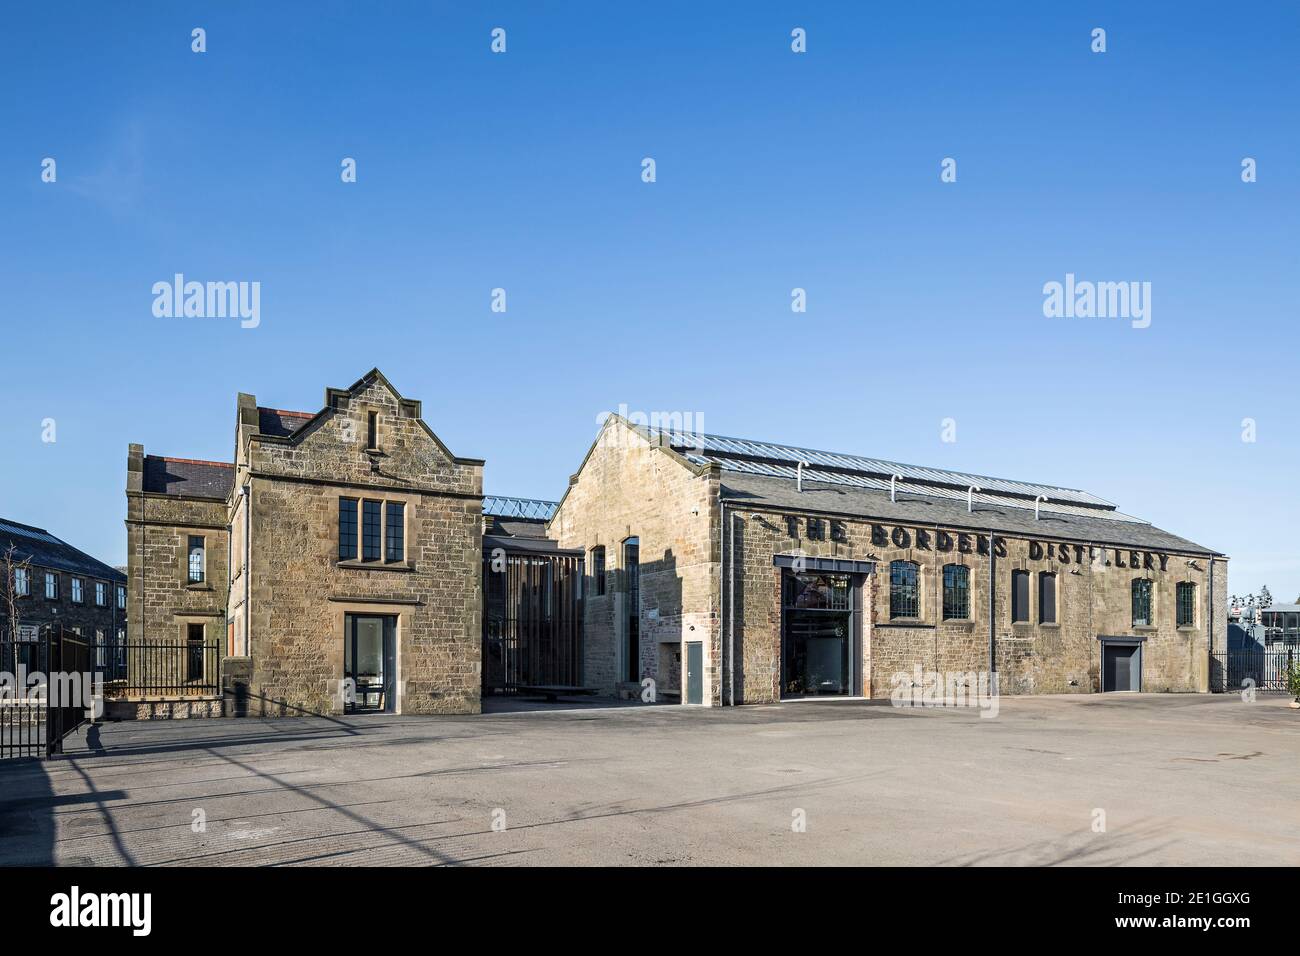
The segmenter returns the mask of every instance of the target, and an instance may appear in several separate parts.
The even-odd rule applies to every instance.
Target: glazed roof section
[[[889,491],[891,475],[901,478],[896,487],[899,494],[923,495],[965,502],[970,486],[978,487],[977,499],[1033,510],[1035,498],[1044,497],[1039,510],[1125,521],[1142,520],[1119,512],[1113,503],[1085,491],[1055,485],[1004,479],[964,472],[910,465],[880,459],[731,437],[653,430],[652,437],[661,440],[695,464],[718,464],[726,471],[793,480],[799,475],[799,463],[804,462],[803,479],[867,489]]]
[[[483,514],[489,516],[538,521],[548,521],[553,517],[558,506],[558,502],[544,500],[498,496],[485,496],[483,500]]]
[[[723,497],[784,508],[922,524],[938,523],[955,528],[990,528],[1019,535],[1212,554],[1220,553],[1159,529],[1144,520],[1118,511],[1113,503],[1089,492],[1057,485],[1006,479],[768,442],[673,430],[646,428],[651,440],[664,444],[696,465],[717,465],[724,470]],[[973,494],[974,512],[967,511],[967,494],[972,485],[980,489]],[[899,475],[893,502],[890,497],[890,478]],[[804,492],[796,490],[801,461]],[[1038,497],[1041,521],[1033,516]]]
[[[209,461],[145,455],[141,490],[148,493],[173,495],[224,500],[228,498],[234,482],[234,468],[232,464]]]
[[[12,544],[16,561],[28,561],[31,566],[73,573],[124,584],[127,579],[123,573],[83,552],[58,538],[43,529],[0,518],[0,551],[7,551]]]

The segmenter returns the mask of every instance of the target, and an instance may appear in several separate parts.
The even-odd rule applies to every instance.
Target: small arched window
[[[1194,627],[1196,618],[1196,584],[1192,582],[1178,582],[1176,586],[1176,610],[1177,616],[1176,627]]]
[[[889,610],[891,619],[919,618],[919,585],[918,564],[908,561],[895,561],[890,563],[890,595]]]
[[[943,567],[943,620],[969,620],[970,615],[969,568],[963,565],[950,564]]]
[[[1137,578],[1132,581],[1132,623],[1134,627],[1151,626],[1153,622],[1152,611],[1152,581],[1147,578]]]

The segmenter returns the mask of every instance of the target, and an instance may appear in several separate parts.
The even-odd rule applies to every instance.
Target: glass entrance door
[[[345,619],[344,677],[352,691],[345,695],[345,712],[387,711],[392,709],[393,703],[391,690],[394,670],[393,651],[396,619],[389,616],[347,615]]]
[[[797,574],[788,572],[783,576],[782,623],[782,697],[789,698],[820,696],[851,696],[854,692],[854,627],[852,602],[853,588],[849,575],[823,574]]]

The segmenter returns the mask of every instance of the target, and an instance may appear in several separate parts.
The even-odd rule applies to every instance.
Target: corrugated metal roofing
[[[483,513],[490,516],[549,521],[554,514],[559,502],[534,499],[519,498],[500,496],[485,496],[483,502]]]

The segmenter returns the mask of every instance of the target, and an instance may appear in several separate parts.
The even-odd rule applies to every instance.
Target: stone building
[[[41,627],[59,624],[97,646],[101,665],[109,667],[127,638],[126,575],[42,529],[7,519],[0,519],[0,563],[9,552],[13,567],[10,581],[0,581],[0,638],[35,640]],[[18,618],[16,626],[9,619],[8,593],[12,592]]]
[[[220,638],[222,685],[237,689],[253,714],[334,713],[369,710],[403,713],[477,713],[480,703],[482,460],[456,457],[424,423],[419,402],[402,397],[376,368],[346,389],[328,388],[319,411],[290,411],[259,407],[253,395],[238,395],[232,461],[210,462],[146,455],[140,445],[131,445],[128,462],[129,609],[141,626],[142,640],[166,644]]]
[[[607,419],[559,502],[482,496],[483,461],[455,457],[424,423],[419,402],[403,398],[376,369],[347,389],[328,389],[319,412],[262,408],[251,395],[239,395],[231,462],[156,457],[132,444],[128,464],[129,614],[143,642],[221,641],[221,685],[247,695],[253,713],[473,713],[486,693],[585,691],[712,705],[824,697],[886,697],[937,681],[947,689],[996,680],[999,693],[1209,690],[1212,648],[1222,650],[1226,639],[1226,556],[1153,526],[1086,492],[767,443],[639,427],[616,415]]]
[[[1207,691],[1212,646],[1222,649],[1226,627],[1226,557],[1119,511],[1114,505],[1086,492],[766,443],[637,427],[616,416],[606,422],[546,528],[561,547],[586,550],[590,581],[585,601],[585,680],[606,693],[639,694],[647,677],[664,693],[702,704],[766,702],[811,696],[886,697],[937,676],[973,680],[995,672],[1000,693],[1085,693],[1106,690]]]

